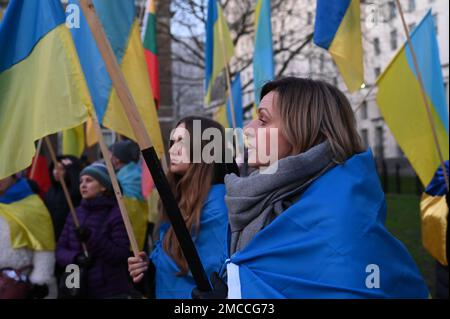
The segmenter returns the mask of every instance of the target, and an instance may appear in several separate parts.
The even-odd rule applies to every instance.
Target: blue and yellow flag
[[[435,175],[432,180],[423,193],[420,204],[421,212],[421,219],[422,239],[423,245],[432,256],[443,265],[448,265],[447,253],[448,249],[447,245],[448,217],[449,212],[448,199],[448,190],[446,186],[442,167],[440,166],[437,170]],[[446,161],[445,168],[448,176],[449,172],[449,161]]]
[[[137,18],[134,0],[93,0],[96,12],[100,20],[135,101],[139,112],[159,157],[163,154],[164,150],[160,128],[146,64],[145,55],[140,33],[139,21]],[[107,71],[106,66],[98,48],[85,18],[81,13],[80,28],[72,28],[72,34],[92,97],[97,116],[102,125],[119,133],[131,139],[136,140],[133,131]],[[79,0],[70,0],[71,3],[78,4]]]
[[[256,32],[255,39],[255,43],[253,59],[254,85],[255,101],[256,106],[259,106],[260,100],[260,96],[262,87],[265,83],[274,79],[274,67],[273,48],[272,39],[271,16],[271,11],[270,0],[258,0],[255,10],[255,28]]]
[[[205,68],[205,104],[209,104],[211,101],[211,91],[217,77],[231,59],[234,54],[234,47],[226,21],[223,15],[221,7],[217,2],[217,0],[208,0],[208,11],[206,27]]]
[[[215,120],[222,124],[226,128],[243,128],[243,114],[242,91],[242,87],[241,82],[240,73],[237,74],[231,85],[231,94],[233,98],[234,114],[236,127],[234,127],[233,122],[233,114],[231,110],[232,105],[231,104],[230,98],[228,98],[226,106],[222,105],[217,111],[215,116]]]
[[[414,65],[409,45],[406,43],[401,49],[377,81],[378,88],[377,101],[380,111],[392,133],[424,185],[428,185],[440,163],[426,109],[424,104],[420,86]],[[438,47],[431,10],[412,33],[411,39],[416,55],[436,129],[440,147],[445,160],[449,160],[449,127],[447,105]]]
[[[75,127],[86,121],[92,103],[86,83],[70,33],[65,24],[65,16],[60,0],[23,1],[11,0],[0,26],[0,179],[15,173],[30,165],[35,151],[34,141],[64,129]]]
[[[347,87],[350,92],[354,92],[360,89],[364,81],[363,50],[360,17],[360,0],[318,0],[317,4],[316,19],[314,35],[314,43],[319,46],[329,51],[340,72]]]
[[[80,158],[84,151],[86,143],[85,142],[85,131],[84,124],[82,124],[74,128],[63,131],[62,138],[62,153],[65,155],[72,155],[78,158]]]

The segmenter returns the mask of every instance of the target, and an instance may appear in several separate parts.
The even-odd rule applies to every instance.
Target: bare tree
[[[192,80],[199,85],[203,85],[205,62],[204,52],[205,28],[207,17],[207,0],[172,0],[172,14],[171,37],[173,44],[177,49],[172,51],[172,59],[174,64],[179,64],[185,68],[174,68],[173,78],[178,83],[179,89],[183,91],[183,83],[192,87]],[[317,54],[314,55],[310,44],[312,37],[312,22],[311,17],[296,9],[297,2],[293,0],[271,0],[272,14],[274,58],[276,62],[276,77],[292,73],[292,63],[297,63],[312,57],[318,58]],[[232,78],[236,73],[252,68],[253,46],[255,31],[254,20],[255,0],[219,0],[222,7],[231,32],[232,39],[237,53],[231,62],[230,69]],[[218,80],[212,96],[223,98],[224,81]],[[252,92],[253,76],[247,76],[242,82],[244,92]],[[186,74],[186,69],[191,71]],[[304,73],[310,73],[308,69]],[[202,99],[198,103],[202,103]]]

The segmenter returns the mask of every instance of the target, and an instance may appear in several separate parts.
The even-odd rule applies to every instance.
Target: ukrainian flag
[[[90,96],[70,33],[65,24],[65,16],[60,0],[23,1],[11,0],[0,26],[0,179],[22,170],[31,164],[35,149],[34,142],[43,137],[65,129],[75,127],[86,121],[91,102]]]
[[[240,73],[237,74],[231,85],[232,91],[233,102],[236,128],[243,128],[243,114],[242,91],[242,87],[241,82]],[[226,128],[234,128],[232,115],[230,98],[228,98],[227,104],[219,107],[215,115],[215,120],[221,124]]]
[[[209,104],[211,101],[211,90],[217,77],[231,59],[234,54],[234,47],[226,21],[223,16],[222,9],[216,0],[208,0],[208,11],[206,27],[205,70],[205,89],[206,93],[205,98],[205,104]]]
[[[440,160],[437,151],[427,113],[423,100],[422,94],[409,45],[406,43],[401,49],[390,64],[377,81],[378,88],[377,101],[380,111],[391,131],[424,185],[428,185],[440,164]],[[439,143],[445,161],[449,159],[449,126],[447,106],[438,47],[433,18],[430,11],[412,33],[411,40],[416,54],[426,93],[436,128]]]
[[[363,53],[360,17],[360,0],[318,0],[317,4],[316,19],[314,35],[314,43],[330,52],[338,68],[349,91],[354,92],[360,89],[364,81]]]
[[[140,27],[134,0],[94,0],[93,2],[100,20],[135,101],[139,112],[159,157],[163,154],[164,148],[156,109],[147,68],[144,49],[141,38]],[[80,17],[80,28],[72,28],[72,34],[93,100],[97,116],[101,124],[131,139],[136,140],[133,131],[107,71],[106,66],[102,58],[84,15]],[[72,0],[71,3],[79,4],[79,0]]]
[[[448,249],[447,244],[448,219],[449,209],[446,194],[448,197],[448,190],[446,186],[442,167],[439,167],[432,180],[423,193],[420,204],[421,212],[422,239],[423,245],[432,256],[443,265],[448,265],[447,253]],[[447,176],[449,173],[449,161],[446,161],[445,165]]]
[[[270,0],[258,0],[255,10],[255,28],[256,32],[254,53],[253,60],[254,82],[255,102],[256,106],[259,106],[262,86],[269,81],[273,80],[274,76],[274,69],[273,48],[272,39],[271,16]]]

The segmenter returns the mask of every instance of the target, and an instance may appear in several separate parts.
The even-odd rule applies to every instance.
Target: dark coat
[[[55,234],[55,239],[57,241],[62,231],[68,214],[70,209],[60,183],[55,181],[53,174],[53,162],[49,168],[51,183],[51,187],[45,196],[44,201],[51,215]],[[81,200],[81,196],[79,190],[79,175],[81,170],[78,159],[72,156],[64,156],[57,159],[69,158],[72,162],[70,166],[65,166],[66,173],[65,174],[65,181],[74,206],[75,207],[79,206]]]
[[[117,202],[114,198],[99,197],[91,200],[82,200],[81,204],[77,209],[77,214],[81,226],[88,228],[92,232],[86,243],[89,254],[93,259],[93,264],[88,272],[87,289],[89,298],[107,298],[130,293],[131,284],[128,273],[127,266],[127,260],[130,250],[130,244]],[[56,261],[62,267],[75,263],[76,256],[82,253],[82,249],[81,244],[75,232],[75,226],[71,216],[69,215],[57,245],[56,254]]]

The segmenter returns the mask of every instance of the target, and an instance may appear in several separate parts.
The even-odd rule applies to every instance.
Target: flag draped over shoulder
[[[88,89],[69,30],[65,27],[65,15],[59,0],[24,1],[11,0],[0,26],[0,179],[24,169],[31,164],[35,149],[34,141],[62,130],[78,126],[87,119],[88,109],[92,107]]]
[[[158,60],[157,53],[158,55],[157,44],[157,35],[156,28],[157,24],[156,15],[156,9],[155,0],[148,0],[146,14],[144,20],[144,26],[142,35],[148,72],[150,79],[152,91],[158,107],[159,106],[160,96],[159,69]]]
[[[360,0],[317,0],[317,6],[314,39],[315,44],[329,51],[340,72],[347,87],[350,92],[354,92],[360,89],[364,81],[363,53],[360,14]]]
[[[273,48],[272,39],[271,16],[270,0],[258,0],[255,11],[255,28],[256,32],[255,39],[255,45],[253,59],[254,85],[255,99],[256,106],[259,106],[261,90],[263,85],[274,78],[274,67]]]
[[[217,77],[231,59],[234,54],[234,47],[226,21],[223,15],[221,7],[217,2],[217,0],[208,0],[208,10],[206,28],[205,66],[205,104],[209,104],[211,101],[211,91]]]
[[[361,298],[428,298],[428,290],[419,270],[403,245],[389,233],[385,226],[386,214],[386,203],[376,170],[372,153],[369,151],[353,156],[344,163],[328,171],[309,186],[298,201],[294,203],[257,234],[246,247],[230,256],[227,268],[229,299],[304,298],[336,299]],[[376,269],[378,269],[378,286],[373,286],[376,281]]]
[[[4,218],[9,225],[11,245],[13,249],[27,248],[32,250],[47,251],[55,249],[55,241],[52,221],[49,212],[41,199],[33,193],[28,183],[25,179],[19,179],[16,183],[9,188],[6,192],[0,196],[0,216]]]
[[[96,12],[100,20],[135,101],[139,112],[159,156],[163,155],[164,149],[157,114],[147,69],[144,50],[142,43],[138,20],[136,16],[134,0],[94,0]],[[102,125],[116,132],[136,141],[133,131],[107,71],[106,66],[98,48],[85,18],[81,13],[80,28],[72,28],[72,34],[92,97],[97,116]],[[69,2],[78,4],[79,0],[72,0]]]
[[[377,81],[378,88],[377,103],[385,121],[400,146],[424,185],[428,185],[440,164],[440,160],[437,151],[414,64],[409,45],[406,43],[398,53]],[[434,26],[433,18],[430,11],[412,33],[411,39],[416,55],[436,129],[440,147],[445,160],[449,160],[449,127],[448,114],[438,46]]]

